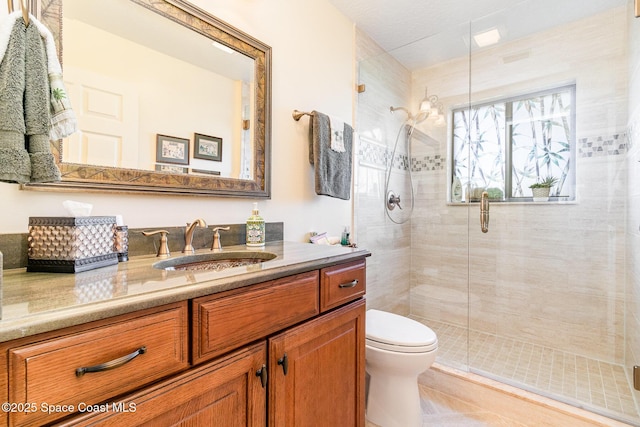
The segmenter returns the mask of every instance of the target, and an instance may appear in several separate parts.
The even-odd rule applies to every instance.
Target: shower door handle
[[[480,220],[481,230],[483,233],[487,233],[489,228],[489,201],[488,194],[485,190],[481,195],[480,210]]]

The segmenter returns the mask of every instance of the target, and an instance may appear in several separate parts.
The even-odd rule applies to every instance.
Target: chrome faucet
[[[206,223],[203,219],[199,218],[190,223],[187,223],[185,230],[185,246],[182,252],[187,254],[191,254],[195,253],[195,249],[192,245],[193,235],[195,228],[198,226],[205,228],[208,227]]]

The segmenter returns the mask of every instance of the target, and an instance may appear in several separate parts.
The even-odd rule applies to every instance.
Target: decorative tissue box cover
[[[95,216],[91,217],[29,217],[27,272],[81,272],[118,263],[118,257],[114,250],[114,236],[116,224],[116,216]]]

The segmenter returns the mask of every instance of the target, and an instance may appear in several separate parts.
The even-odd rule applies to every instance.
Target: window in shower
[[[483,191],[487,191],[491,199],[498,201],[530,201],[533,195],[529,186],[550,176],[557,179],[557,183],[552,187],[550,200],[561,200],[566,201],[575,200],[575,84],[501,100],[477,104],[467,107],[453,110],[452,169],[454,176],[460,180],[465,191],[465,201],[476,201]]]

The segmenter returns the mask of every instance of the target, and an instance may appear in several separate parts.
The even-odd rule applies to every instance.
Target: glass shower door
[[[627,144],[630,58],[629,50],[630,2],[589,0],[580,4],[583,14],[565,22],[562,14],[543,10],[540,1],[522,1],[501,12],[471,22],[469,38],[470,50],[470,104],[452,112],[452,173],[461,176],[469,203],[469,341],[468,366],[470,371],[615,418],[638,423],[640,419],[630,379],[633,362],[632,342],[638,340],[625,325],[633,316],[626,301],[628,282],[627,216],[629,148]],[[488,202],[488,230],[483,232],[480,222],[483,192]],[[537,32],[526,32],[531,21],[543,24]],[[549,183],[549,195],[537,193]],[[466,137],[456,144],[457,135]]]

